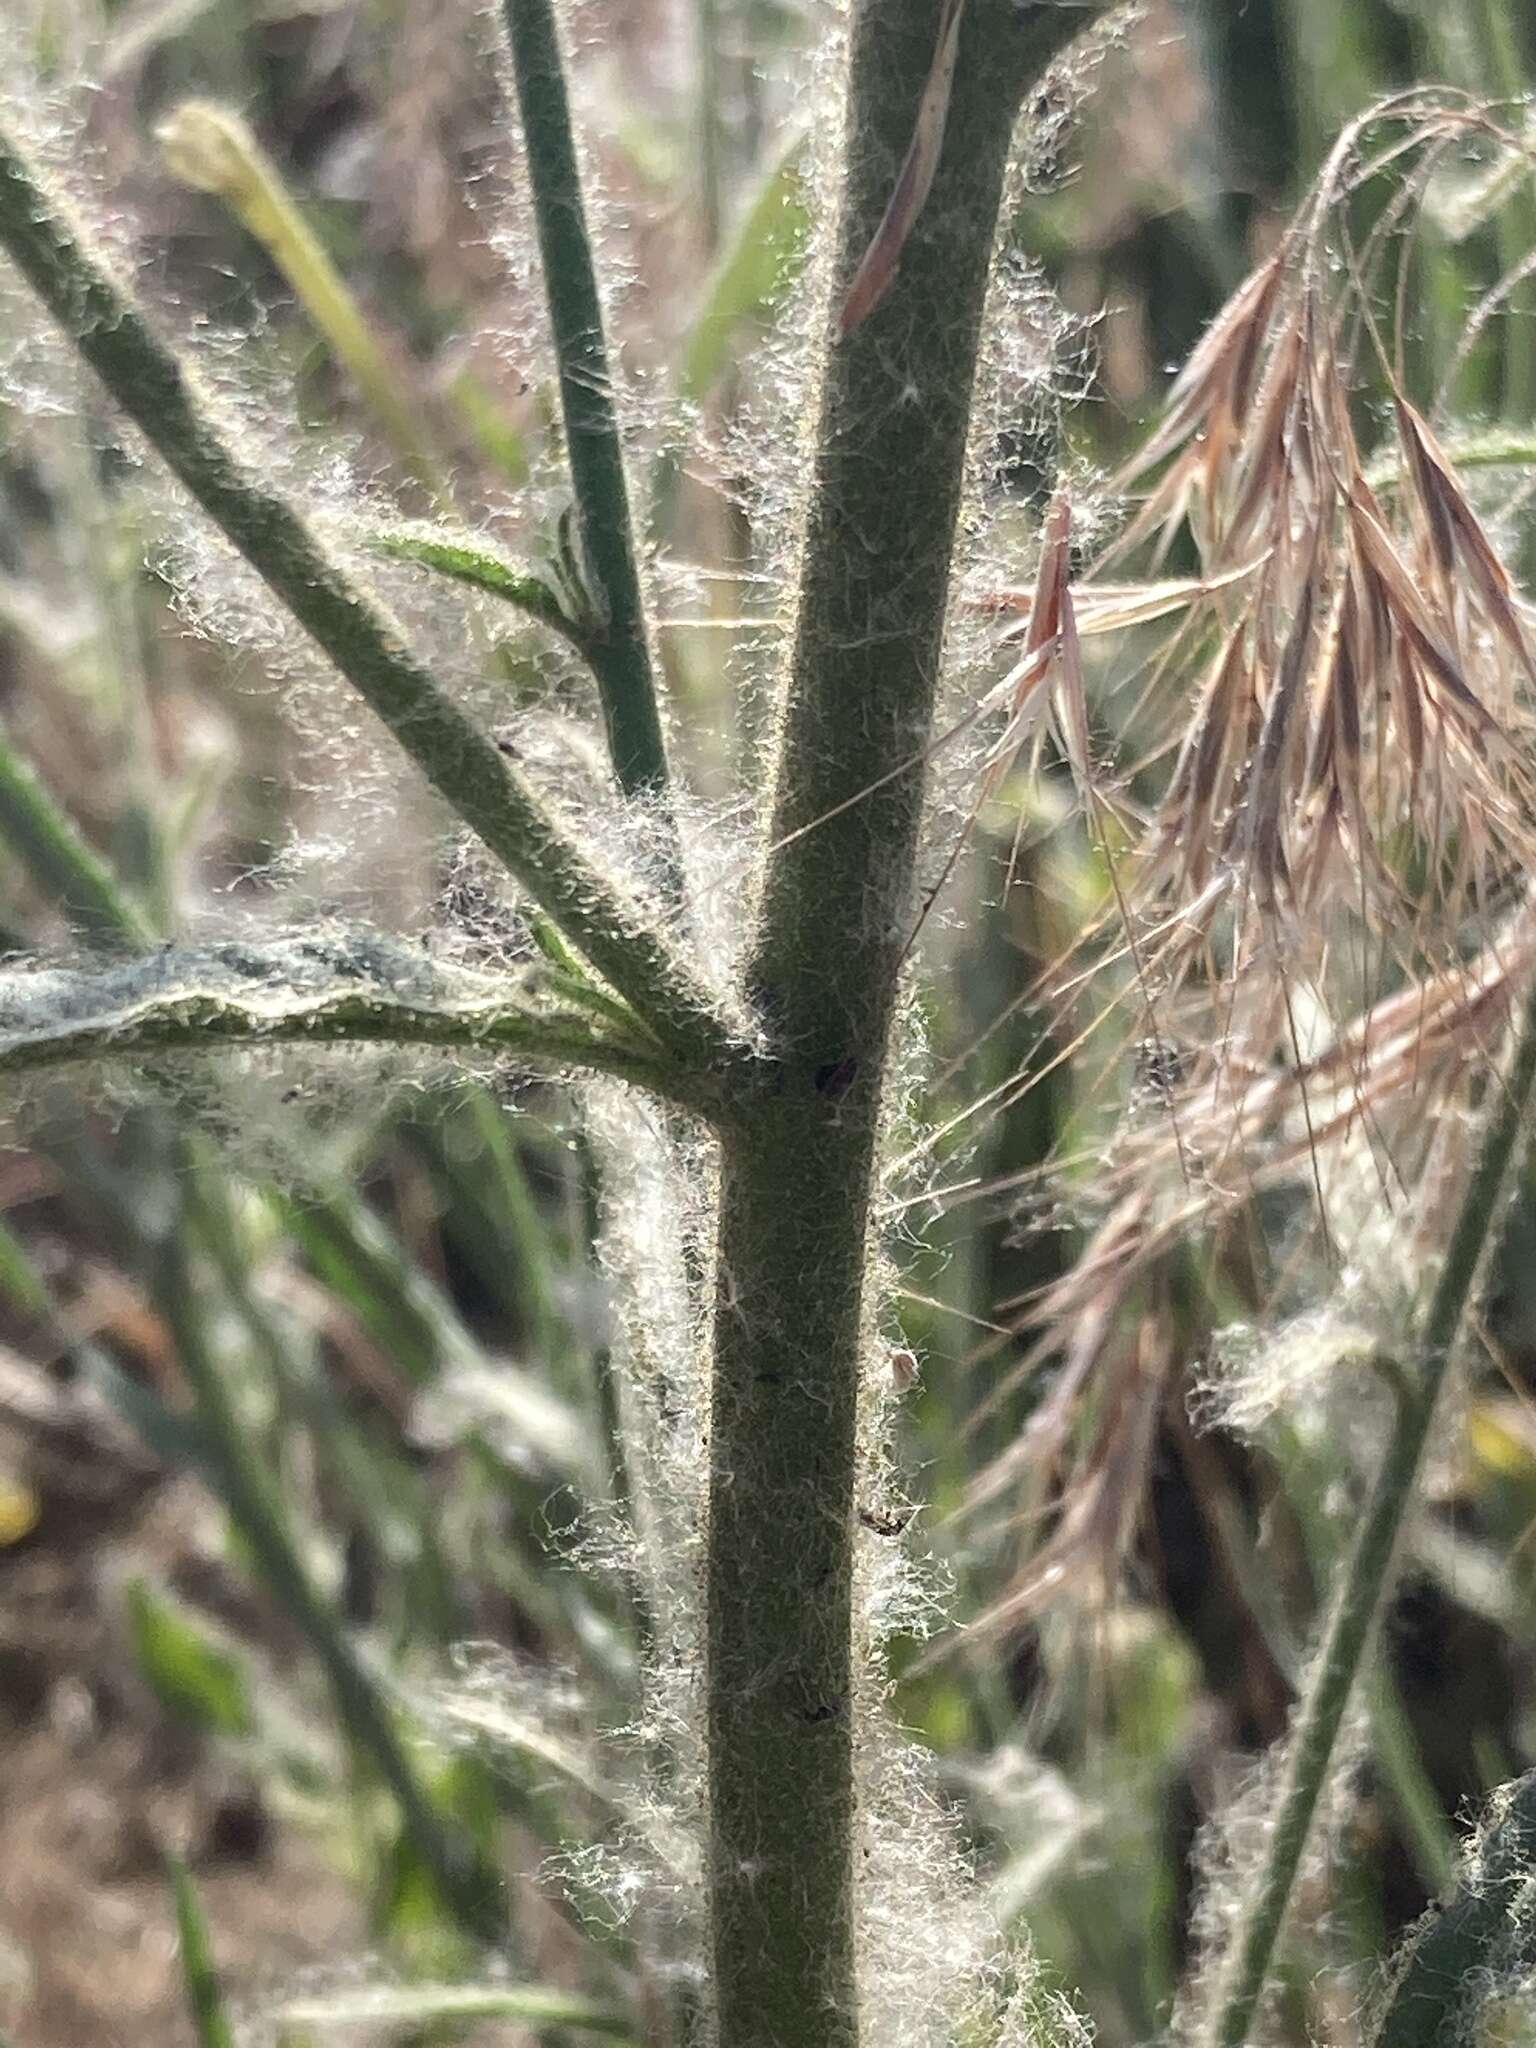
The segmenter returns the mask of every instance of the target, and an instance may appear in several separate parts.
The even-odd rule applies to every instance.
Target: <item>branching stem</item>
[[[519,979],[446,969],[414,955],[408,946],[377,933],[351,933],[329,940],[316,937],[163,951],[103,968],[26,968],[0,975],[0,1075],[82,1063],[304,1044],[337,1047],[385,1044],[456,1048],[483,1056],[513,1055],[546,1071],[594,1070],[636,1082],[667,1098],[695,1101],[698,1093],[656,1046],[550,1001],[544,971],[535,968]]]
[[[575,838],[493,741],[462,712],[405,644],[394,622],[323,548],[293,508],[240,464],[182,364],[87,243],[58,196],[0,124],[0,247],[7,252],[102,382],[182,482],[354,686],[446,800],[668,1047],[697,1066],[717,1065],[730,1057],[730,1036],[698,974],[644,911],[586,859]]]

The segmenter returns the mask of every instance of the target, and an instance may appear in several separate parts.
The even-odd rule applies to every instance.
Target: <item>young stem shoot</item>
[[[614,770],[626,794],[659,796],[666,790],[668,771],[655,688],[647,625],[634,547],[628,493],[601,306],[573,134],[557,25],[551,0],[506,0],[504,8],[539,242],[544,289],[555,346],[566,443],[584,561],[599,625],[588,637],[587,654],[598,680]]]

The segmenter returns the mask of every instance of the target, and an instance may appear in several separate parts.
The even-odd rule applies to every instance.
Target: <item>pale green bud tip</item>
[[[182,102],[154,131],[170,172],[188,186],[232,200],[247,191],[256,175],[260,151],[248,124],[236,113],[209,101],[191,100]]]

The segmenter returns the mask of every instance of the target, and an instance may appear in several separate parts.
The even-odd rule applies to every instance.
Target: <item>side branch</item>
[[[94,1061],[303,1044],[335,1046],[374,1044],[452,1047],[487,1055],[514,1055],[547,1072],[596,1071],[632,1081],[668,1098],[694,1100],[688,1081],[644,1035],[605,1028],[558,999],[558,979],[537,966],[514,978],[436,962],[382,933],[353,933],[167,949],[104,967],[20,966],[0,973],[0,1075]]]
[[[518,103],[522,121],[546,298],[556,352],[566,443],[590,594],[600,621],[585,650],[598,680],[615,772],[625,792],[659,794],[667,784],[667,766],[633,537],[623,456],[613,399],[602,313],[574,143],[557,26],[551,0],[503,0]]]
[[[49,186],[0,124],[0,248],[7,252],[107,389],[168,465],[373,709],[439,792],[664,1043],[695,1066],[717,1065],[729,1057],[731,1036],[701,978],[640,906],[588,862],[575,839],[525,778],[455,703],[407,647],[395,623],[322,547],[293,508],[240,465],[177,356],[157,335],[132,297],[110,274]]]

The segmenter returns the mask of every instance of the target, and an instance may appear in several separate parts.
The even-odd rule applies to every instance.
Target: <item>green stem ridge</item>
[[[875,1305],[868,1299],[869,1223],[886,1059],[901,963],[915,916],[915,859],[985,294],[1015,116],[1027,85],[1089,12],[974,0],[964,25],[942,159],[888,295],[846,341],[832,339],[837,311],[891,198],[934,59],[940,10],[932,0],[862,0],[853,17],[846,106],[845,176],[792,650],[777,733],[776,798],[746,989],[767,1031],[772,1086],[731,1098],[722,1127],[707,1571],[706,1668],[710,1832],[708,1878],[718,2037],[732,2048],[853,2048],[857,2041],[852,1573],[858,1377]]]
[[[697,1065],[719,1065],[731,1056],[731,1037],[700,977],[638,904],[588,862],[571,834],[520,772],[454,703],[407,647],[389,615],[324,551],[294,508],[241,467],[181,363],[92,251],[45,180],[0,126],[0,244],[105,386],[195,498],[363,697],[440,793],[666,1045]]]
[[[241,1051],[294,1043],[339,1046],[377,1043],[458,1048],[483,1055],[510,1054],[556,1072],[581,1067],[644,1084],[664,1096],[688,1092],[686,1080],[636,1031],[626,1038],[596,1029],[590,1017],[552,1003],[542,968],[515,978],[444,966],[377,932],[348,933],[157,951],[107,968],[27,967],[0,974],[0,1074],[177,1052]]]
[[[1463,1319],[1473,1299],[1484,1260],[1495,1240],[1500,1203],[1536,1085],[1536,994],[1525,997],[1510,1065],[1496,1089],[1449,1246],[1422,1325],[1418,1369],[1401,1392],[1390,1439],[1330,1613],[1288,1745],[1261,1866],[1248,1893],[1220,1976],[1206,2038],[1212,2048],[1243,2048],[1257,2010],[1349,1702],[1363,1667],[1390,1578],[1401,1532],[1412,1508],[1422,1459],[1454,1358]]]
[[[517,99],[522,122],[545,294],[554,341],[567,452],[590,591],[600,620],[584,649],[597,677],[615,773],[627,795],[658,795],[667,787],[668,771],[635,549],[623,455],[614,405],[602,311],[582,190],[557,27],[551,0],[503,0]]]
[[[1536,1867],[1536,1772],[1529,1772],[1498,1791],[1459,1879],[1413,1937],[1371,2039],[1375,2048],[1437,2048],[1440,2043],[1477,2039],[1476,2014],[1501,1983],[1527,1982],[1536,1954],[1536,1925],[1533,1921],[1531,1879]]]

